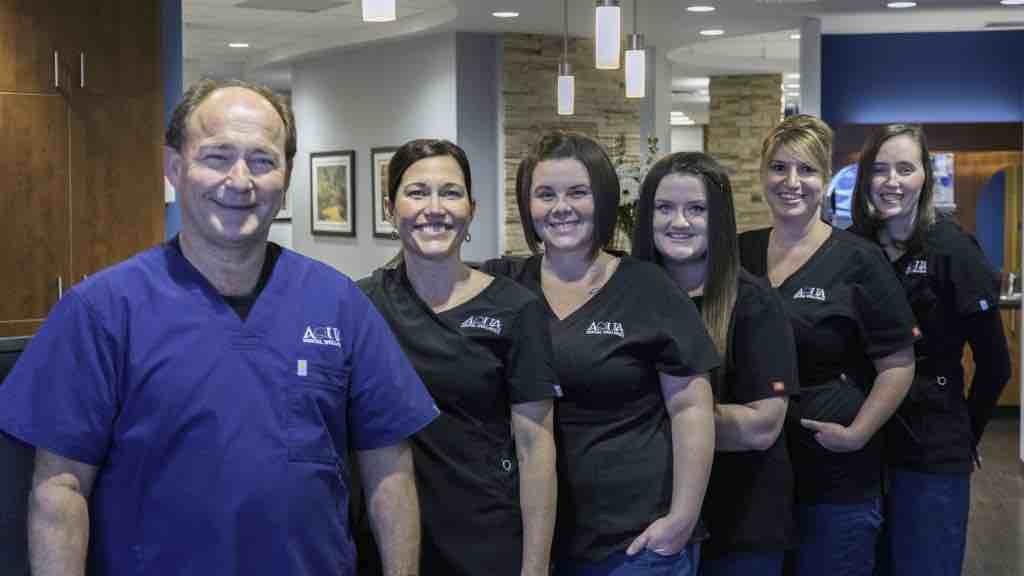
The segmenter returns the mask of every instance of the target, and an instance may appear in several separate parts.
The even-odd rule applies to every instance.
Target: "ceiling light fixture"
[[[227,45],[231,48],[240,49],[245,48],[249,48],[250,44],[249,43],[239,42],[232,42]]]
[[[784,89],[794,90],[798,90],[801,86],[798,84],[784,84]]]
[[[625,53],[625,89],[627,98],[645,98],[646,73],[646,56],[643,34],[637,33],[637,25],[638,19],[637,12],[639,0],[633,0],[633,33],[627,37],[627,49]]]
[[[572,73],[571,65],[569,64],[567,52],[568,40],[568,0],[563,0],[563,47],[562,58],[558,66],[557,89],[557,115],[574,115],[574,105],[575,79]]]
[[[783,75],[786,80],[799,80],[800,78],[800,74],[798,73],[788,73]]]
[[[396,0],[362,0],[362,18],[364,22],[390,22],[396,20]]]
[[[696,13],[707,13],[712,12],[716,10],[714,6],[706,5],[694,5],[686,8],[686,11]]]
[[[789,37],[792,40],[797,40],[801,39],[801,34],[799,33],[792,33],[794,34],[790,34]]]
[[[899,9],[912,8],[917,6],[917,2],[909,1],[896,1],[894,2],[888,2],[886,7],[893,9]]]
[[[1024,5],[1024,0],[1000,0],[1000,4],[1007,6],[1019,6]]]
[[[706,29],[704,30],[700,30],[699,34],[703,36],[721,36],[726,32],[722,29]]]
[[[612,70],[620,68],[621,40],[621,13],[619,0],[597,0],[595,6],[595,68]]]
[[[506,19],[511,18],[515,18],[519,16],[519,12],[511,11],[495,11],[497,12],[492,12],[492,16],[499,18]]]

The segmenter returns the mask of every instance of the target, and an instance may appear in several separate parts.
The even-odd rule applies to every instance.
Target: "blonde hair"
[[[763,142],[761,156],[761,168],[763,172],[780,147],[784,147],[819,172],[826,183],[832,176],[832,149],[833,133],[827,124],[816,117],[804,114],[798,114],[785,119],[775,127]]]

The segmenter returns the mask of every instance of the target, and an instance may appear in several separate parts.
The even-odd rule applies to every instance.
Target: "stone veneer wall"
[[[612,71],[596,70],[594,66],[593,43],[590,39],[571,38],[567,47],[576,81],[574,116],[558,116],[556,112],[556,77],[562,50],[562,37],[528,34],[506,34],[503,38],[503,75],[505,199],[505,254],[529,254],[520,223],[515,192],[515,178],[519,163],[544,132],[555,129],[579,132],[594,138],[606,148],[613,162],[638,163],[645,148],[640,138],[640,101],[625,99],[624,74],[622,69]],[[665,153],[668,143],[662,143],[661,150]]]
[[[782,117],[782,77],[778,74],[763,75],[721,76],[710,78],[710,116],[706,131],[706,151],[723,165],[729,173],[734,195],[737,227],[740,232],[770,225],[770,213],[760,183],[760,152],[763,140]]]

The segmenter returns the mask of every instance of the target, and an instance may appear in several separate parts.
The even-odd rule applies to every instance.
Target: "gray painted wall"
[[[466,260],[482,260],[499,255],[499,211],[503,201],[503,180],[499,172],[499,133],[500,70],[497,54],[501,47],[500,39],[497,35],[460,33],[456,37],[457,69],[457,143],[465,150],[470,161],[473,183],[473,196],[476,203],[476,211],[471,229],[472,241],[464,245],[462,255]]]
[[[477,211],[471,229],[472,241],[463,246],[463,257],[468,260],[481,260],[498,255],[499,158],[498,129],[499,96],[497,55],[501,43],[493,35],[446,33],[360,47],[297,63],[292,70],[292,98],[298,132],[298,150],[290,192],[292,199],[291,246],[301,253],[326,262],[354,278],[361,278],[390,259],[400,246],[397,241],[372,236],[370,148],[397,145],[415,138],[433,137],[451,139],[464,148],[470,158]],[[356,151],[356,238],[311,235],[309,154],[314,152],[351,149]],[[287,225],[275,224],[276,231],[283,232]]]
[[[454,32],[367,46],[331,54],[295,65],[292,72],[293,86],[292,96],[298,134],[298,150],[291,187],[293,248],[299,252],[327,263],[356,279],[367,275],[395,255],[400,244],[396,241],[374,237],[372,232],[370,150],[375,147],[399,145],[411,139],[423,137],[457,139],[456,82],[456,38]],[[347,238],[311,235],[309,154],[314,152],[355,149],[356,238]]]

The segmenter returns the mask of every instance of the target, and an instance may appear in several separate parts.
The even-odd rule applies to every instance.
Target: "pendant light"
[[[620,65],[621,41],[621,23],[620,4],[619,0],[597,0],[595,12],[595,66],[599,69],[618,69]]]
[[[568,7],[568,0],[563,0],[563,49],[562,58],[559,63],[557,85],[557,115],[574,115],[575,79],[572,73],[572,69],[568,59]]]
[[[362,0],[362,18],[364,22],[388,22],[396,20],[396,0]]]
[[[633,0],[633,33],[627,37],[627,48],[625,52],[625,86],[627,98],[645,98],[646,73],[646,54],[644,44],[644,38],[642,34],[637,33],[637,6],[640,0]]]

